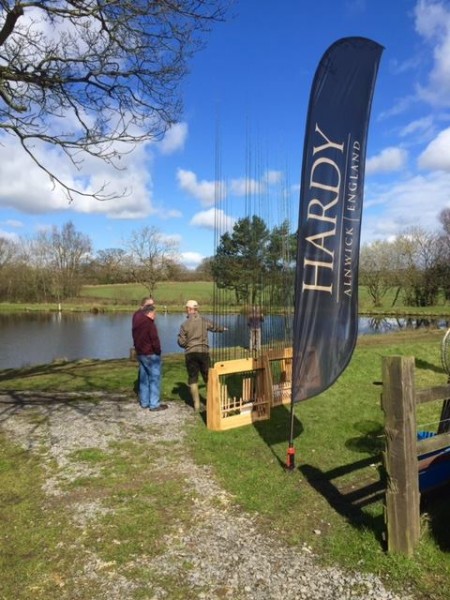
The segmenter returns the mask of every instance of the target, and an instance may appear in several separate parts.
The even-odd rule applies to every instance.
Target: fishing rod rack
[[[271,408],[291,403],[292,363],[292,348],[284,348],[279,350],[269,350],[258,358],[243,358],[225,361],[218,361],[209,370],[207,394],[207,428],[214,431],[222,431],[250,424],[259,421],[270,419]]]

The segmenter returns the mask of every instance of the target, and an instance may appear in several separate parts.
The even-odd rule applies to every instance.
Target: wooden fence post
[[[386,448],[384,459],[387,477],[386,488],[386,520],[388,551],[399,552],[411,555],[417,545],[420,535],[420,499],[418,477],[417,454],[416,407],[414,372],[414,357],[391,356],[383,358],[383,381],[382,408],[385,414],[385,426]]]

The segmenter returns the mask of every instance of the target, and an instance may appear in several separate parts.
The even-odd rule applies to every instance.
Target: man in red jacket
[[[161,404],[160,399],[161,371],[161,346],[159,336],[155,322],[155,304],[149,304],[133,315],[132,326],[132,335],[138,361],[139,361],[139,399],[141,407],[154,411],[160,411],[168,408],[168,404]]]

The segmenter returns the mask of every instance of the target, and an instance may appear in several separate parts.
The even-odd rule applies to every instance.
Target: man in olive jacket
[[[208,373],[210,365],[210,360],[208,336],[208,331],[215,332],[222,332],[227,331],[226,327],[218,326],[211,321],[201,316],[198,311],[198,303],[194,300],[189,300],[186,304],[187,317],[180,328],[177,341],[179,346],[185,349],[185,361],[188,377],[188,381],[192,397],[194,408],[197,412],[200,408],[200,399],[198,385],[198,378],[200,372],[206,385],[208,381]]]

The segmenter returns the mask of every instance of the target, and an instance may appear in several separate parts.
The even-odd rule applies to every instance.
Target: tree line
[[[361,246],[359,267],[359,284],[366,287],[374,307],[380,307],[387,294],[393,297],[392,303],[412,307],[434,306],[442,299],[446,302],[450,300],[450,207],[442,210],[438,216],[440,227],[434,233],[417,226],[408,228],[391,240],[377,241]],[[215,255],[211,260],[211,272],[218,287],[234,291],[236,304],[268,304],[282,306],[294,306],[294,296],[296,247],[296,234],[290,233],[287,222],[270,230],[258,216],[238,220],[231,232],[222,236]]]
[[[438,217],[441,227],[436,232],[429,232],[418,226],[409,228],[390,241],[378,241],[362,247],[360,258],[360,283],[366,286],[374,306],[380,306],[384,297],[390,292],[394,292],[392,304],[401,303],[406,306],[422,307],[437,305],[441,294],[445,302],[450,301],[450,207],[441,211]]]
[[[270,229],[260,216],[254,215],[237,220],[232,230],[223,234],[213,256],[207,258],[193,271],[182,264],[176,242],[167,239],[156,227],[144,226],[134,231],[121,248],[108,248],[94,253],[91,238],[76,229],[71,221],[47,231],[40,232],[33,238],[20,238],[16,241],[0,236],[0,301],[21,302],[59,302],[77,297],[83,284],[98,284],[137,283],[145,287],[149,294],[153,295],[159,283],[166,281],[214,281],[218,289],[231,291],[237,305],[262,304],[293,306],[295,277],[296,233],[291,233],[288,220]],[[450,300],[450,209],[443,209],[439,215],[440,229],[435,232],[429,232],[419,227],[410,228],[391,240],[372,242],[361,247],[359,284],[366,286],[374,307],[380,306],[388,291],[393,297],[393,304],[422,307],[435,305],[440,299]]]
[[[210,276],[201,264],[193,273],[181,264],[176,244],[164,237],[157,228],[146,226],[132,232],[128,240],[124,241],[124,247],[104,249],[94,253],[92,239],[87,235],[77,230],[72,222],[68,221],[60,228],[54,226],[51,230],[39,232],[34,238],[20,238],[16,241],[0,236],[0,301],[21,302],[58,302],[79,296],[83,284],[95,284],[139,283],[147,289],[149,296],[153,294],[159,282],[169,280],[205,279]]]

